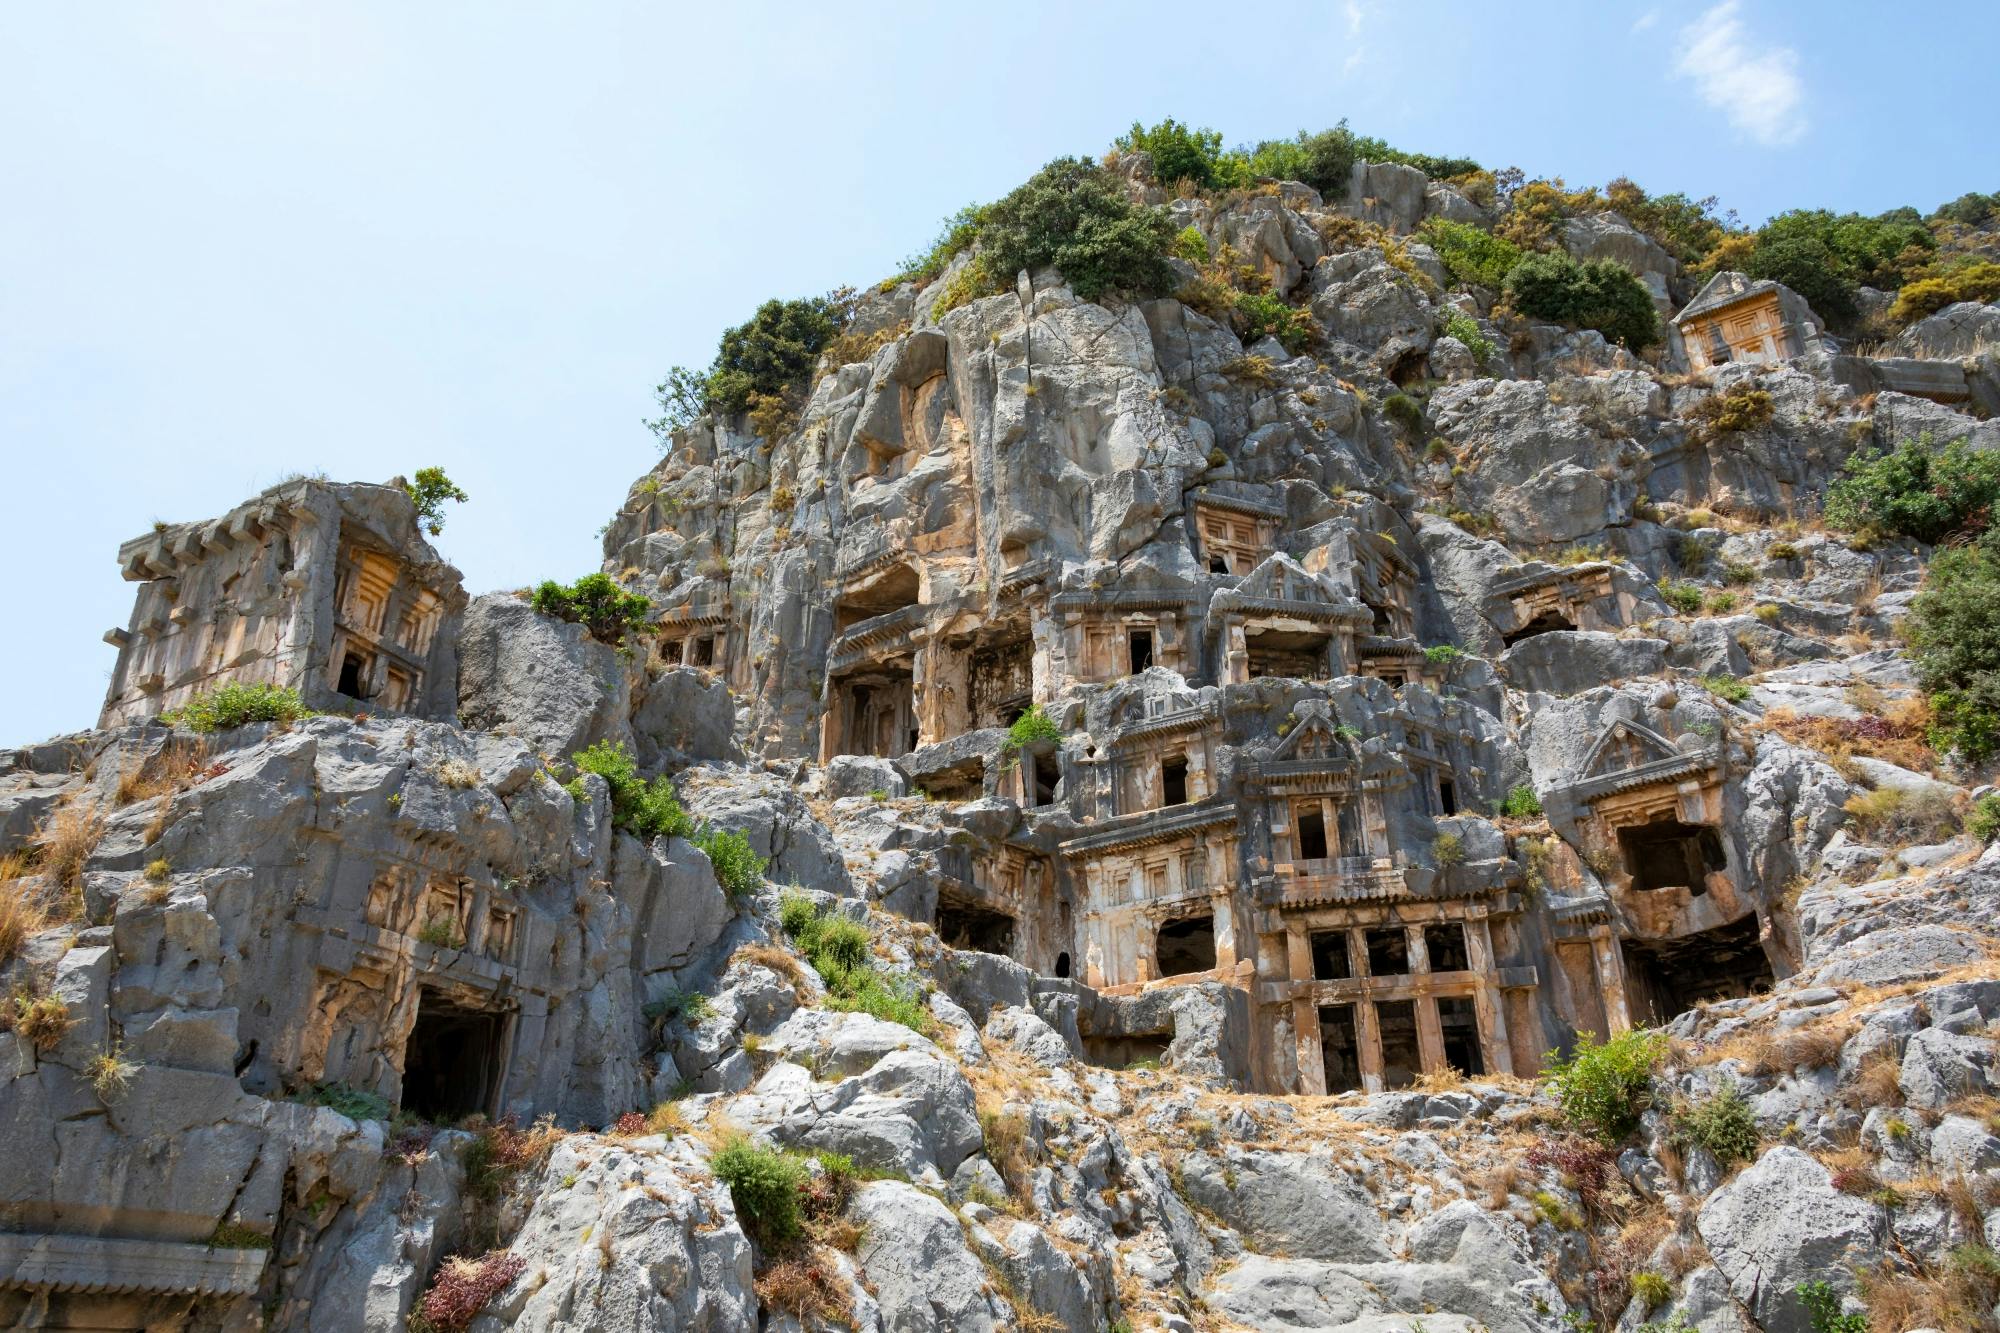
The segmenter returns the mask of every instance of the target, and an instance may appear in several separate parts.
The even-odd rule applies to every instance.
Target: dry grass
[[[689,1125],[678,1103],[672,1100],[655,1106],[645,1119],[646,1132],[671,1138],[686,1135],[689,1131]]]
[[[1704,1064],[1732,1058],[1751,1076],[1764,1077],[1807,1071],[1836,1064],[1842,1048],[1858,1022],[1851,1014],[1790,1030],[1765,1029],[1733,1037],[1707,1053]]]
[[[1410,1085],[1411,1090],[1426,1093],[1438,1093],[1458,1090],[1464,1087],[1468,1081],[1467,1075],[1454,1067],[1446,1066],[1440,1069],[1426,1072],[1417,1076]]]
[[[1521,1168],[1518,1161],[1510,1156],[1485,1173],[1477,1183],[1486,1194],[1486,1207],[1492,1211],[1502,1211],[1508,1207],[1511,1196],[1520,1192]]]
[[[1854,1077],[1844,1093],[1849,1105],[1858,1108],[1901,1105],[1903,1098],[1900,1082],[1901,1062],[1892,1048],[1885,1047],[1870,1054],[1859,1066]]]
[[[9,1025],[15,1033],[37,1051],[48,1051],[58,1045],[76,1020],[71,1017],[63,1001],[53,996],[34,997],[24,992],[16,994],[12,999]]]
[[[785,978],[792,987],[798,1000],[803,1003],[810,998],[809,984],[804,966],[797,957],[780,946],[769,943],[746,943],[738,948],[730,957],[730,965],[745,962],[762,966]]]
[[[1984,1264],[1960,1254],[1940,1272],[1890,1272],[1886,1267],[1861,1274],[1861,1295],[1868,1308],[1869,1333],[1904,1333],[1912,1329],[1990,1330],[1996,1327],[1990,1312],[2000,1283]]]
[[[16,853],[0,859],[0,966],[17,955],[28,939],[46,929],[51,923],[50,915],[39,891],[28,877],[26,859]]]
[[[36,832],[31,844],[35,850],[37,865],[53,884],[65,890],[80,890],[84,866],[103,835],[104,819],[95,803],[80,796],[70,796],[60,802]]]
[[[1928,702],[1920,694],[1894,699],[1879,697],[1868,711],[1875,715],[1852,720],[1799,715],[1789,708],[1773,708],[1755,728],[1772,731],[1797,744],[1821,751],[1837,762],[1858,756],[1879,759],[1907,769],[1935,776],[1939,759],[1925,739],[1931,720]]]
[[[834,1265],[810,1253],[778,1259],[755,1278],[755,1293],[765,1309],[791,1315],[807,1328],[852,1324],[854,1318],[851,1293]]]

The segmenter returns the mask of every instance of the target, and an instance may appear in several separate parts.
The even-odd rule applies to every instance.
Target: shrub
[[[647,424],[664,440],[703,414],[730,415],[751,412],[765,399],[789,409],[799,402],[820,354],[840,331],[848,318],[845,305],[831,297],[769,301],[760,306],[748,322],[724,331],[715,358],[705,373],[676,366],[657,390],[663,417]]]
[[[1171,249],[1172,255],[1197,265],[1207,264],[1210,260],[1210,250],[1207,240],[1197,226],[1191,225],[1185,227],[1175,235]]]
[[[928,1034],[934,1025],[922,989],[911,980],[887,977],[872,965],[872,936],[865,926],[839,915],[823,915],[801,894],[787,894],[780,902],[780,923],[827,985],[827,1007],[837,1011],[860,1012]]]
[[[1489,360],[1494,350],[1492,342],[1481,332],[1477,323],[1473,318],[1453,308],[1445,317],[1443,334],[1454,338],[1466,346],[1477,362],[1482,364]]]
[[[1728,236],[1728,219],[1714,215],[1718,200],[1713,196],[1697,200],[1680,193],[1652,197],[1628,178],[1620,177],[1608,182],[1602,191],[1608,204],[1641,231],[1648,235],[1687,266],[1694,266]]]
[[[956,256],[976,243],[985,212],[984,205],[968,205],[943,220],[938,234],[926,251],[906,261],[903,269],[886,284],[892,286],[906,281],[926,285],[942,274]]]
[[[1321,330],[1309,310],[1289,305],[1272,294],[1244,292],[1236,296],[1235,309],[1243,343],[1249,345],[1268,335],[1274,337],[1293,355],[1301,354],[1321,336]]]
[[[1671,1283],[1661,1274],[1648,1270],[1633,1274],[1631,1280],[1632,1295],[1641,1303],[1643,1311],[1647,1313],[1667,1303],[1672,1297]]]
[[[441,948],[458,949],[463,948],[465,941],[459,930],[458,922],[453,916],[439,914],[431,917],[421,924],[416,937],[422,943]]]
[[[1599,1045],[1590,1033],[1579,1033],[1574,1051],[1566,1058],[1553,1051],[1548,1054],[1542,1081],[1554,1091],[1567,1121],[1614,1145],[1625,1139],[1637,1125],[1639,1115],[1651,1105],[1651,1076],[1664,1051],[1664,1039],[1659,1033],[1634,1028]]]
[[[1383,402],[1383,412],[1401,428],[1411,433],[1420,432],[1423,426],[1424,412],[1423,406],[1415,398],[1403,393],[1389,395]]]
[[[1543,814],[1543,805],[1531,786],[1518,785],[1510,789],[1500,806],[1500,815],[1512,818],[1530,818]]]
[[[2000,832],[2000,794],[1988,793],[1974,802],[1968,814],[1965,826],[1968,832],[1983,843],[1991,843]]]
[[[1903,629],[1931,708],[1930,743],[1940,751],[1956,751],[1974,763],[2000,751],[2000,561],[1988,540],[1937,552],[1928,572],[1925,587],[1913,601]]]
[[[1855,455],[1844,464],[1841,478],[1830,487],[1824,511],[1829,524],[1852,532],[1906,536],[1933,546],[1949,538],[1983,533],[1991,522],[1993,504],[2000,495],[2000,454],[1973,450],[1964,439],[1934,451],[1927,435],[1892,452]]]
[[[695,837],[695,823],[681,806],[671,780],[663,774],[648,781],[638,777],[635,760],[620,742],[600,741],[571,757],[579,772],[591,772],[603,777],[610,791],[613,826],[647,841],[662,837]]]
[[[1779,280],[1806,298],[1818,315],[1836,325],[1844,325],[1855,317],[1857,288],[1863,284],[1886,289],[1900,287],[1914,268],[1928,264],[1936,242],[1920,220],[1883,215],[1874,219],[1855,214],[1836,215],[1826,210],[1797,210],[1772,217],[1758,232],[1742,269],[1751,277]]]
[[[1428,664],[1449,666],[1467,657],[1466,652],[1451,644],[1428,645],[1424,650],[1424,657]]]
[[[456,1333],[468,1327],[491,1300],[506,1288],[526,1269],[526,1258],[498,1250],[475,1259],[457,1255],[445,1260],[418,1304],[417,1315],[428,1333]],[[417,1319],[411,1320],[414,1332]]]
[[[640,594],[626,592],[608,574],[597,572],[583,576],[570,585],[563,585],[551,580],[542,582],[532,593],[531,604],[535,611],[567,622],[582,624],[591,636],[601,642],[613,645],[621,643],[628,632],[642,625],[651,605],[650,599]]]
[[[1011,750],[1018,750],[1034,744],[1060,742],[1063,734],[1055,721],[1048,716],[1042,705],[1038,703],[1033,705],[1021,714],[1010,726],[1005,746]]]
[[[483,1202],[496,1201],[508,1183],[521,1172],[539,1167],[562,1134],[554,1126],[553,1117],[545,1117],[526,1130],[510,1115],[480,1131],[465,1147],[461,1159],[470,1196]]]
[[[1703,689],[1712,695],[1727,702],[1736,703],[1748,698],[1752,692],[1752,686],[1747,682],[1735,677],[1720,675],[1707,675],[1699,678],[1699,683]]]
[[[1916,280],[1903,287],[1890,311],[1890,318],[1904,322],[1915,321],[1959,302],[1970,301],[1982,303],[2000,302],[2000,262],[1977,261],[1943,275]]]
[[[425,467],[416,472],[413,481],[406,483],[405,489],[415,507],[419,521],[432,536],[440,535],[444,527],[443,506],[446,502],[463,503],[469,501],[469,496],[449,479],[441,467]]]
[[[768,861],[754,852],[745,834],[739,831],[705,829],[691,840],[708,855],[723,891],[732,900],[745,897],[757,891],[763,885],[763,874]]]
[[[1744,586],[1755,583],[1760,575],[1756,567],[1746,562],[1732,561],[1725,561],[1722,568],[1722,574],[1725,581],[1733,585]]]
[[[1869,1323],[1867,1315],[1842,1313],[1842,1296],[1823,1281],[1810,1281],[1799,1285],[1795,1290],[1800,1304],[1807,1314],[1813,1333],[1868,1333]]]
[[[979,234],[986,265],[990,272],[1004,275],[1051,266],[1059,270],[1080,299],[1094,301],[1108,290],[1119,289],[1142,295],[1160,294],[1171,286],[1173,273],[1163,258],[1174,232],[1166,210],[1133,205],[1115,175],[1082,158],[1061,158],[1048,164],[1027,182],[989,208]]]
[[[674,1021],[684,1020],[690,1023],[700,1023],[713,1013],[713,1006],[708,996],[698,991],[674,989],[666,992],[659,998],[646,1004],[642,1010],[643,1016],[658,1027]]]
[[[1506,211],[1495,228],[1496,234],[1525,251],[1560,252],[1563,223],[1568,218],[1603,208],[1605,200],[1593,189],[1570,191],[1560,178],[1520,182],[1517,173],[1509,169],[1514,182],[1508,194]]]
[[[160,720],[172,726],[182,726],[199,733],[221,731],[259,722],[290,723],[313,715],[302,702],[296,689],[265,683],[248,684],[230,683],[210,692],[197,693],[179,708],[163,713]]]
[[[1770,423],[1774,415],[1773,399],[1768,391],[1739,385],[1725,393],[1709,395],[1691,407],[1686,415],[1694,424],[1694,433],[1698,439],[1711,440],[1726,434],[1743,432],[1764,427]]]
[[[800,1236],[800,1195],[807,1178],[801,1161],[785,1153],[738,1138],[727,1143],[711,1159],[710,1168],[715,1177],[728,1186],[735,1208],[746,1230],[767,1250],[782,1246]]]
[[[1734,1162],[1753,1160],[1757,1153],[1759,1137],[1755,1116],[1749,1103],[1732,1080],[1725,1080],[1712,1094],[1698,1102],[1681,1104],[1675,1108],[1671,1118],[1673,1139],[1676,1143],[1704,1148],[1726,1167]]]
[[[1950,836],[1961,824],[1947,790],[1941,786],[1928,786],[1915,789],[1884,787],[1853,796],[1842,807],[1868,839],[1891,846],[1936,843]]]
[[[1463,863],[1466,855],[1462,839],[1458,835],[1451,833],[1442,833],[1433,841],[1431,849],[1433,862],[1439,869],[1446,869]]]
[[[1356,161],[1383,162],[1414,167],[1433,179],[1448,179],[1480,171],[1479,164],[1471,159],[1412,153],[1395,148],[1379,138],[1355,135],[1344,118],[1334,128],[1309,134],[1302,130],[1292,140],[1269,140],[1259,143],[1249,156],[1249,169],[1254,175],[1302,181],[1316,189],[1328,200],[1343,198],[1349,188],[1352,166]]]
[[[1683,614],[1692,614],[1699,611],[1703,603],[1703,593],[1699,586],[1690,582],[1667,579],[1661,581],[1658,588],[1663,599],[1675,610]]]
[[[1203,190],[1234,187],[1249,183],[1250,166],[1245,154],[1224,151],[1220,132],[1183,125],[1170,117],[1149,129],[1135,121],[1129,133],[1114,141],[1119,150],[1145,152],[1151,156],[1153,176],[1159,184],[1170,187],[1184,180]]]
[[[1225,377],[1261,387],[1274,387],[1278,382],[1274,366],[1268,357],[1254,354],[1229,359],[1216,368]]]
[[[91,1056],[84,1071],[99,1099],[107,1103],[118,1100],[128,1091],[132,1080],[139,1070],[138,1064],[124,1058],[122,1045],[114,1043],[100,1049]]]
[[[357,1122],[368,1120],[388,1120],[391,1115],[391,1107],[387,1100],[375,1094],[360,1090],[336,1081],[323,1081],[315,1083],[299,1096],[299,1100],[311,1105],[326,1107]]]
[[[1502,287],[1507,275],[1524,256],[1518,247],[1478,227],[1441,218],[1424,221],[1416,236],[1435,251],[1454,283],[1496,289]]]
[[[1508,302],[1520,314],[1595,330],[1632,350],[1642,350],[1659,339],[1659,318],[1650,293],[1631,271],[1611,260],[1576,261],[1560,254],[1534,254],[1522,259],[1509,273],[1504,286]]]

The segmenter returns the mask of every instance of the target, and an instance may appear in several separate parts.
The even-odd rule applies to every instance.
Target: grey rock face
[[[969,1248],[959,1220],[942,1203],[906,1184],[887,1181],[863,1186],[854,1201],[854,1216],[865,1228],[858,1257],[875,1282],[885,1330],[895,1333],[954,1333],[958,1330],[989,1331],[1006,1327],[1009,1319],[1003,1303],[991,1292],[985,1269]]]
[[[692,1328],[753,1332],[759,1328],[758,1304],[752,1290],[752,1249],[738,1225],[728,1190],[707,1177],[690,1157],[656,1138],[605,1146],[599,1154],[587,1157],[563,1143],[551,1154],[534,1205],[509,1249],[526,1262],[521,1278],[495,1298],[472,1327],[484,1333],[505,1329],[552,1333],[577,1326],[577,1312],[589,1309],[589,1323],[659,1333]]]
[[[1859,1257],[1873,1252],[1881,1242],[1882,1218],[1877,1206],[1834,1190],[1828,1170],[1802,1151],[1782,1146],[1774,1148],[1705,1202],[1696,1220],[1701,1236],[1736,1300],[1749,1309],[1766,1333],[1810,1333],[1810,1324],[1794,1293],[1798,1284],[1823,1280],[1839,1290],[1851,1290]]]
[[[517,735],[537,753],[561,759],[601,739],[631,744],[629,689],[626,670],[615,650],[590,638],[581,627],[537,614],[529,604],[509,594],[490,594],[475,599],[467,609],[461,642],[459,672],[459,712],[465,726]]]

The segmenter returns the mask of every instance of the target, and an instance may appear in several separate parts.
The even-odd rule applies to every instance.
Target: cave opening
[[[1012,916],[970,901],[941,898],[936,909],[934,925],[940,940],[950,948],[1011,956],[1017,923]]]
[[[1163,924],[1157,933],[1155,955],[1160,976],[1182,975],[1211,971],[1216,967],[1216,957],[1213,914],[1205,914]]]
[[[433,1122],[452,1122],[474,1114],[491,1114],[504,1062],[507,1015],[456,1003],[435,990],[425,989],[420,992],[416,1019],[404,1048],[401,1109]]]
[[[1443,1051],[1446,1063],[1461,1073],[1473,1077],[1483,1076],[1485,1071],[1475,1004],[1470,997],[1441,997],[1437,1001]]]
[[[1529,638],[1553,631],[1572,631],[1576,629],[1575,624],[1559,610],[1543,610],[1516,630],[1503,636],[1503,645],[1510,647]]]
[[[1354,1007],[1351,1003],[1319,1007],[1323,1071],[1327,1094],[1361,1090],[1362,1082],[1359,1061],[1359,1043]]]
[[[1738,922],[1669,940],[1625,940],[1622,949],[1635,1018],[1652,1025],[1662,1024],[1704,1002],[1749,996],[1769,991],[1775,980],[1769,957],[1763,949],[1758,919],[1753,912]]]
[[[1154,642],[1151,630],[1135,630],[1130,632],[1128,640],[1130,661],[1130,669],[1132,674],[1142,673],[1153,665]]]
[[[1645,824],[1622,827],[1616,831],[1627,871],[1636,890],[1687,888],[1694,897],[1706,892],[1706,874],[1726,869],[1726,858],[1718,830],[1714,826],[1689,824],[1670,818],[1661,818]]]

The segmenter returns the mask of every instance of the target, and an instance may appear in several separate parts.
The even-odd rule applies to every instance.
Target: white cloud
[[[1367,53],[1362,40],[1362,33],[1365,17],[1365,10],[1360,0],[1344,0],[1342,9],[1347,25],[1351,48],[1342,66],[1343,75],[1352,74],[1361,64]]]
[[[1636,34],[1641,33],[1655,26],[1659,17],[1658,10],[1648,10],[1637,18],[1631,26],[1631,33]]]
[[[1758,46],[1737,17],[1738,0],[1728,0],[1708,10],[1682,31],[1674,72],[1691,80],[1703,102],[1724,114],[1733,126],[1766,146],[1782,146],[1798,140],[1808,127],[1797,51],[1785,46]]]

